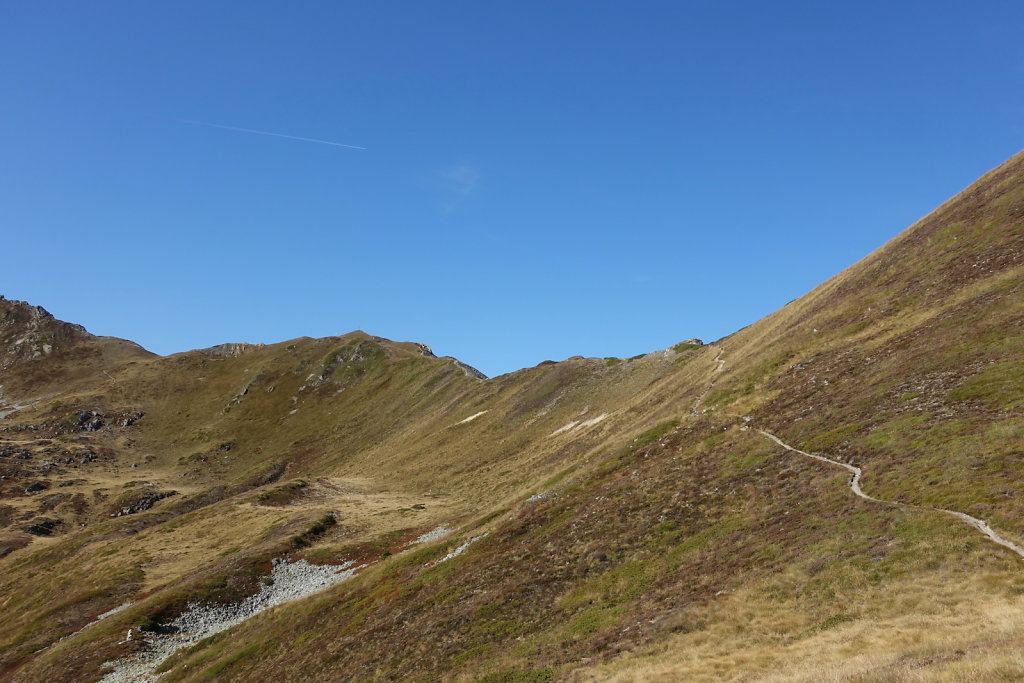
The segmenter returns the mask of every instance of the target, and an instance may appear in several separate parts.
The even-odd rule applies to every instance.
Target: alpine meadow
[[[96,336],[25,301],[0,300],[0,678],[12,681],[473,681],[1000,681],[1024,679],[1024,292],[1024,156],[1021,152],[990,172],[867,257],[766,317],[717,341],[691,339],[634,358],[568,358],[489,378],[454,357],[437,357],[424,343],[392,341],[364,332],[270,344],[230,344],[160,357],[125,339]]]

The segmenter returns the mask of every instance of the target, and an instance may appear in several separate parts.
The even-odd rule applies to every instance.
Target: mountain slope
[[[294,539],[329,514],[338,524],[310,550],[323,560],[350,553],[373,560],[442,523],[453,526],[503,500],[513,499],[577,461],[582,452],[608,438],[617,424],[642,424],[651,418],[643,411],[620,411],[622,397],[637,396],[668,367],[697,361],[696,350],[663,352],[625,363],[580,359],[540,366],[483,383],[454,360],[435,358],[421,347],[355,334],[318,340],[302,339],[266,347],[192,352],[126,364],[93,386],[10,415],[4,441],[16,456],[2,460],[5,531],[0,536],[8,571],[0,581],[11,616],[0,629],[7,666],[18,667],[26,656],[129,598],[154,595],[157,616],[180,610],[185,596],[230,599],[255,590],[273,555],[295,554]],[[513,419],[521,428],[514,433],[504,428]]]
[[[1021,488],[1020,446],[1024,361],[1024,155],[1017,155],[860,263],[755,326],[722,341],[730,363],[711,403],[751,412],[759,423],[783,433],[791,442],[825,450],[865,466],[864,486],[883,497],[942,506],[986,506],[999,524],[1019,536],[1024,533],[1018,500],[1009,491]]]
[[[1024,545],[1019,498],[1024,470],[1024,155],[1017,155],[861,262],[763,320],[711,345],[685,344],[630,361],[575,358],[485,381],[417,346],[357,334],[259,347],[197,351],[164,358],[134,357],[69,393],[6,417],[0,439],[27,458],[6,458],[0,593],[5,595],[0,664],[14,680],[90,680],[104,675],[101,664],[149,647],[126,630],[167,626],[193,602],[228,603],[260,591],[276,557],[361,565],[358,575],[313,597],[282,605],[177,653],[160,666],[166,680],[689,680],[754,679],[1003,680],[1024,674],[1012,644],[1024,634],[1024,559],[940,508],[984,518],[1008,541]],[[766,433],[808,453],[861,468],[864,499],[850,492],[847,470],[781,446]],[[133,604],[59,643],[98,615],[129,600]],[[52,461],[63,450],[75,454],[71,462]],[[48,487],[24,496],[30,482]]]
[[[99,337],[89,334],[83,327],[57,320],[43,308],[0,297],[0,413],[14,406],[40,400],[41,396],[64,392],[80,384],[90,384],[99,381],[103,373],[115,371],[126,363],[152,357],[151,353],[132,342],[110,337]]]

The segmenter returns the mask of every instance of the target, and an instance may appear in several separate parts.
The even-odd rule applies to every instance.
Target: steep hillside
[[[828,452],[864,466],[864,486],[885,499],[986,511],[1000,527],[1022,538],[1024,531],[1017,491],[1024,492],[1024,296],[1024,155],[1017,155],[860,263],[756,325],[722,341],[726,372],[708,404],[755,416],[755,421],[804,446]]]
[[[44,359],[6,330],[3,384],[41,397],[0,421],[0,611],[0,666],[12,680],[148,680],[290,680],[1006,680],[1024,676],[1015,643],[1024,637],[1024,526],[1020,498],[1024,487],[1024,155],[1017,155],[861,262],[763,320],[713,344],[686,343],[631,360],[574,358],[488,379],[417,344],[392,342],[361,333],[263,346],[229,345],[162,358],[125,350],[85,363],[64,392],[43,380]],[[356,570],[322,592],[213,629],[211,604],[236,615],[241,605],[275,604],[299,558]],[[85,349],[96,339],[44,316],[31,342],[40,348],[67,334]]]

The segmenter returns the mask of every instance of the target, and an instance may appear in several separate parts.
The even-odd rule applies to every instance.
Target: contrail
[[[317,139],[296,136],[266,131],[257,130],[190,120],[181,119],[182,122],[186,123],[223,129],[272,136],[333,146],[354,149],[365,150],[368,148],[352,145]]]

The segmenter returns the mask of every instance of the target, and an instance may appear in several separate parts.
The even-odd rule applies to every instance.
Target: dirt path
[[[725,351],[721,349],[713,362],[718,364],[716,368],[712,371],[714,374],[714,378],[700,395],[695,399],[691,408],[691,416],[695,416],[699,414],[698,410],[700,405],[704,399],[714,387],[717,381],[717,375],[724,369],[725,361],[721,359]]]
[[[1009,549],[1024,559],[1024,547],[1017,544],[1001,536],[984,520],[953,510],[901,503],[874,498],[864,493],[859,482],[863,473],[861,468],[822,456],[805,452],[787,444],[773,434],[761,429],[756,429],[760,434],[786,449],[804,456],[846,469],[851,473],[849,487],[856,496],[868,501],[893,506],[939,512],[952,516],[966,523],[980,532],[992,541]],[[716,376],[694,403],[691,414],[696,415],[700,403],[717,382],[717,374],[721,372],[725,364],[722,350],[715,359],[719,366],[714,371]]]
[[[854,466],[819,455],[808,453],[795,448],[785,443],[775,435],[760,429],[756,429],[759,433],[775,442],[784,448],[802,455],[824,462],[841,467],[852,473],[849,483],[849,485],[854,494],[866,500],[879,503],[891,505],[902,506],[901,504],[889,501],[882,500],[869,496],[862,491],[860,484],[860,479],[862,475],[861,468]]]
[[[964,513],[952,510],[887,501],[871,497],[864,493],[860,486],[861,468],[850,465],[818,455],[805,452],[788,445],[776,436],[758,428],[759,433],[786,449],[811,458],[844,468],[852,473],[849,485],[854,494],[866,500],[878,503],[906,508],[912,508],[940,512],[957,518],[978,530],[992,541],[1009,549],[1024,559],[1024,548],[1001,536],[993,530],[987,522]]]
[[[963,513],[947,509],[933,508],[938,511],[955,517],[965,522],[978,530],[994,542],[1007,548],[1024,558],[1024,548],[1000,536],[990,527],[986,521]]]

